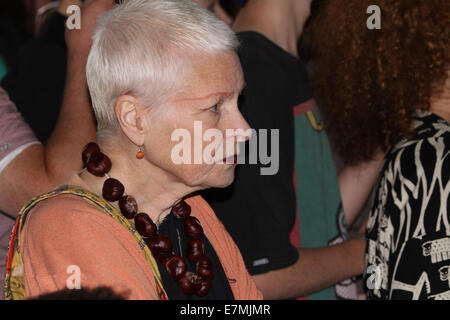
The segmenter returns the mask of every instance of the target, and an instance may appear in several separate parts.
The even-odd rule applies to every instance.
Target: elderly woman
[[[448,209],[450,205],[450,34],[450,4],[449,0],[424,1],[418,0],[378,1],[375,8],[371,0],[333,0],[324,3],[324,7],[313,21],[309,42],[313,44],[318,94],[325,111],[329,129],[336,137],[336,146],[348,164],[358,164],[372,159],[379,150],[387,154],[375,190],[375,195],[367,226],[366,273],[365,281],[370,299],[450,299],[448,276],[450,260],[450,217]],[[381,22],[381,29],[368,30],[377,15]]]
[[[132,299],[253,299],[262,297],[245,268],[239,250],[205,201],[195,191],[212,187],[225,187],[233,181],[236,155],[222,146],[246,139],[244,134],[227,135],[222,143],[216,143],[207,160],[179,164],[174,155],[178,141],[172,141],[172,133],[180,131],[191,137],[196,135],[194,123],[201,123],[203,130],[212,129],[224,134],[227,129],[248,129],[248,125],[238,110],[237,99],[243,87],[242,71],[235,50],[237,43],[235,36],[228,26],[197,5],[185,0],[128,0],[99,17],[87,66],[87,79],[98,124],[98,144],[89,143],[81,154],[86,170],[70,177],[66,185],[33,200],[24,207],[13,234],[15,241],[9,263],[8,293],[10,298],[31,297],[64,289],[107,287]],[[195,140],[192,146],[185,144],[182,153],[194,155]]]

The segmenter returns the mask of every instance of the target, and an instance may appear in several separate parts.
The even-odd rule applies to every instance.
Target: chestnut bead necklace
[[[101,177],[106,176],[107,178],[103,184],[102,195],[107,201],[112,202],[118,201],[119,207],[122,215],[128,219],[134,219],[135,227],[138,232],[143,238],[154,256],[162,265],[174,279],[183,292],[188,295],[195,294],[199,296],[204,296],[210,291],[213,277],[213,273],[212,262],[208,257],[204,256],[205,246],[201,239],[203,235],[203,230],[197,218],[190,216],[191,212],[191,208],[183,199],[176,204],[172,209],[173,214],[179,219],[183,219],[185,230],[189,238],[187,259],[197,263],[196,268],[196,274],[187,270],[187,265],[183,257],[174,254],[172,250],[172,244],[169,238],[157,233],[157,227],[152,220],[149,215],[143,212],[138,213],[138,206],[136,201],[131,195],[124,195],[125,188],[119,180],[110,177],[106,174],[111,170],[112,164],[108,156],[101,152],[99,146],[92,142],[86,145],[82,153],[82,158],[83,164],[87,171],[96,176]]]

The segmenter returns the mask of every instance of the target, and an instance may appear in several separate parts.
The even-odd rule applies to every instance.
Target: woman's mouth
[[[227,164],[233,164],[231,165],[237,164],[237,154],[234,154],[234,155],[227,157],[225,157],[222,159],[222,163]]]

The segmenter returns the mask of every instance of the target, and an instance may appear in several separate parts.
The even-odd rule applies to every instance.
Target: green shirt
[[[296,179],[297,209],[299,222],[300,242],[302,248],[325,247],[327,243],[338,235],[337,222],[337,212],[341,201],[336,171],[327,134],[323,128],[319,111],[312,99],[294,108],[295,136],[295,157]],[[334,286],[308,296],[308,299],[327,300],[336,299]]]

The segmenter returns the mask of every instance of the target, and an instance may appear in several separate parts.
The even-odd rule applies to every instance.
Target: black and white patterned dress
[[[447,209],[450,204],[450,124],[433,113],[419,112],[415,118],[414,125],[417,135],[412,139],[404,139],[389,151],[379,178],[378,186],[367,226],[366,272],[364,278],[369,299],[450,299],[450,279],[449,275],[450,263],[450,216]]]

